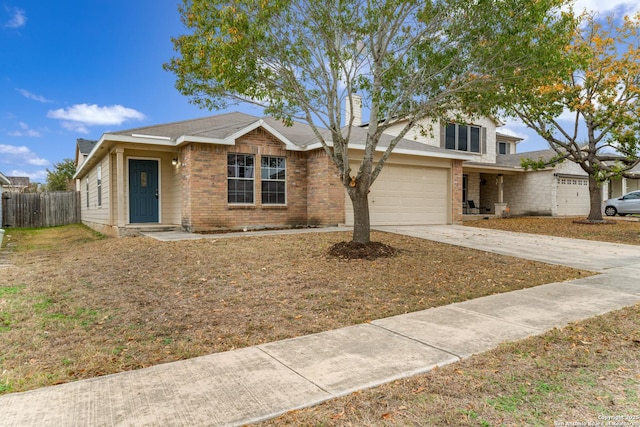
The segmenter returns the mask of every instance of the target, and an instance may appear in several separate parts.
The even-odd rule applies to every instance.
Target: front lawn
[[[487,295],[581,277],[590,273],[392,234],[374,233],[372,238],[400,249],[398,256],[375,260],[343,260],[327,256],[327,249],[337,242],[350,239],[350,233],[338,232],[206,240],[165,243],[142,237],[107,240],[80,225],[38,230],[8,230],[6,237],[13,248],[12,267],[2,269],[0,280],[0,393],[15,392],[92,377],[328,330]]]

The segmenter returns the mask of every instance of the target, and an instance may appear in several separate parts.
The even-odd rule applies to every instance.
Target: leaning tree
[[[172,40],[177,54],[164,67],[177,75],[177,89],[198,105],[208,108],[226,108],[230,102],[241,101],[263,106],[265,112],[287,123],[297,120],[308,123],[338,170],[343,184],[353,203],[354,215],[353,241],[364,244],[370,241],[368,193],[396,145],[415,126],[444,117],[454,111],[461,114],[474,112],[481,97],[468,96],[494,91],[505,79],[517,83],[520,72],[541,77],[557,66],[558,52],[565,44],[573,24],[573,16],[560,11],[563,0],[335,0],[185,0],[179,11],[188,32]],[[356,157],[351,149],[353,117],[345,123],[344,102],[352,108],[360,95],[369,116],[366,136],[364,152]],[[386,147],[379,147],[380,136],[401,118],[403,127]],[[351,170],[351,161],[360,162],[356,171]]]
[[[602,18],[594,14],[584,14],[571,42],[563,52],[563,65],[554,79],[543,81],[528,79],[513,87],[504,87],[500,94],[508,98],[508,113],[518,118],[545,139],[556,154],[552,159],[523,159],[523,166],[538,169],[566,160],[575,162],[589,175],[590,210],[587,220],[591,222],[602,222],[602,198],[601,183],[615,177],[638,178],[631,170],[640,163],[640,39],[637,34],[640,27],[640,13],[633,17],[625,17],[617,22],[613,17]]]

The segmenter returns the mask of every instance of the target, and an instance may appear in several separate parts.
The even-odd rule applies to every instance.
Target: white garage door
[[[588,179],[582,178],[558,177],[556,181],[557,185],[557,215],[562,216],[583,215],[587,215],[590,209],[590,205]]]
[[[387,164],[372,187],[369,196],[369,202],[371,225],[403,225],[444,224],[448,223],[449,197],[449,174],[447,169],[443,169],[409,166],[400,166]],[[353,225],[353,210],[350,198],[346,194],[345,213],[347,225]]]

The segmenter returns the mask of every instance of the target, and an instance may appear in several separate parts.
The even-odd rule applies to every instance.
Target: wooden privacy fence
[[[2,193],[2,226],[18,228],[39,228],[77,223],[81,222],[80,203],[80,193],[75,191],[65,192],[25,193]]]

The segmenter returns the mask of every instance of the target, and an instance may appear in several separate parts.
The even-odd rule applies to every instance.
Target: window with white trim
[[[498,142],[498,154],[504,155],[509,154],[510,154],[510,144],[506,142]]]
[[[266,156],[261,156],[261,192],[262,204],[278,204],[282,205],[286,203],[286,158],[282,157]]]
[[[227,170],[228,182],[228,203],[233,204],[254,204],[254,156],[245,154],[228,154]]]
[[[448,123],[445,128],[445,148],[452,150],[479,153],[481,152],[481,127],[477,126],[452,123]]]

